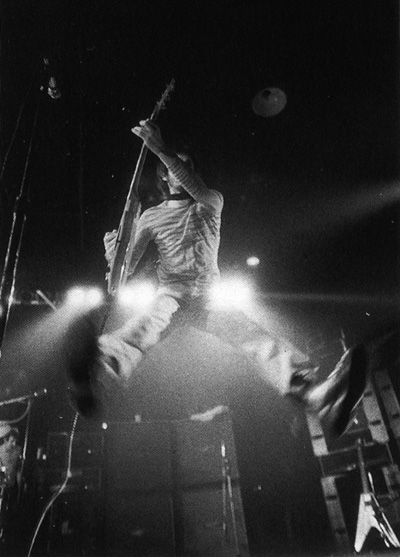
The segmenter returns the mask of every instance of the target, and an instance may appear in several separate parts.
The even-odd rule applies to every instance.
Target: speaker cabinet
[[[144,493],[128,491],[116,491],[107,495],[105,527],[105,543],[103,544],[107,557],[125,557],[129,555],[148,555],[171,556],[175,555],[174,529],[174,523],[172,499],[168,493]]]
[[[217,557],[247,555],[247,544],[240,490],[238,486],[234,486],[230,494],[224,487],[186,490],[182,493],[183,511],[184,556],[213,556]]]
[[[186,420],[135,423],[119,422],[109,423],[105,435],[105,496],[107,513],[106,528],[106,543],[111,555],[124,555],[130,552],[139,555],[182,555],[193,557],[210,556],[248,555],[248,548],[233,432],[229,414],[219,419],[205,423]]]
[[[71,457],[71,463],[70,475],[67,486],[63,492],[96,492],[100,491],[102,487],[103,445],[104,441],[102,433],[94,432],[95,433],[77,432],[73,438]],[[46,481],[51,491],[56,491],[64,481],[68,464],[69,445],[71,440],[69,432],[52,432],[48,434],[46,453]]]
[[[104,474],[107,494],[125,490],[147,492],[170,489],[171,485],[171,465],[170,427],[168,423],[162,423],[146,422],[142,423],[122,422],[111,422],[105,431],[104,462]]]
[[[72,462],[76,475],[70,479],[74,488],[68,498],[58,503],[50,525],[52,549],[57,548],[58,555],[63,556],[62,548],[69,549],[73,546],[85,547],[86,555],[92,548],[96,548],[96,557],[124,557],[131,555],[210,557],[247,556],[248,548],[235,448],[231,421],[228,413],[215,421],[204,423],[185,420],[150,422],[109,422],[106,429],[99,434],[81,434],[77,438],[76,454],[72,449]],[[49,463],[48,477],[53,486],[59,485],[61,464],[65,461],[67,443],[64,434],[50,434],[48,447]],[[92,509],[90,514],[91,528],[85,527],[96,539],[84,540],[85,534],[81,527],[85,505]],[[98,483],[79,482],[73,478],[88,478],[91,470],[100,468],[100,479]]]

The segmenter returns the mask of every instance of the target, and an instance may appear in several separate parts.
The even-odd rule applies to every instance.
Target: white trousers
[[[187,304],[168,294],[160,293],[148,311],[140,317],[131,317],[122,326],[111,333],[100,335],[99,342],[101,354],[101,363],[107,373],[116,374],[123,380],[127,380],[131,377],[147,350],[159,342],[162,336],[179,313],[183,314],[183,324],[188,323],[203,329],[244,352],[254,363],[262,379],[283,395],[290,393],[292,375],[300,372],[315,371],[315,366],[307,356],[286,340],[275,337],[254,320],[240,312],[222,314],[216,319],[212,320],[202,302],[194,300]]]

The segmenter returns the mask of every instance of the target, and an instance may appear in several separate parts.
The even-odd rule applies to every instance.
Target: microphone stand
[[[39,112],[40,100],[37,99],[32,128],[22,179],[19,192],[14,204],[13,218],[0,288],[0,357],[10,312],[14,290],[17,268],[20,252],[26,217],[26,212],[29,199],[29,184],[26,185],[27,170],[29,165]],[[47,94],[53,99],[57,99],[61,97],[61,93],[57,85],[55,78],[49,75],[49,62],[47,58],[43,58],[44,70],[42,78],[47,81]],[[36,79],[32,77],[26,97],[23,102],[17,121],[17,124],[4,162],[0,174],[0,181],[2,179],[7,159],[16,135],[24,107],[25,107],[33,85]],[[38,88],[42,91],[46,88],[42,85]]]
[[[26,178],[35,132],[38,115],[39,107],[38,105],[35,112],[29,146],[19,193],[14,204],[13,220],[8,245],[1,283],[0,288],[0,356],[9,317],[15,285],[16,274],[26,217],[26,211],[28,202],[29,186],[26,186]]]

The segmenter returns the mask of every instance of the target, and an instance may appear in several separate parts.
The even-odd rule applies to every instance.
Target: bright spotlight
[[[69,290],[66,297],[66,302],[69,306],[79,308],[92,308],[100,305],[103,300],[103,294],[101,290],[97,288],[90,288],[76,287]]]
[[[260,263],[260,261],[258,257],[256,256],[249,256],[246,261],[247,265],[251,267],[257,267]]]
[[[79,288],[77,287],[68,291],[66,297],[66,303],[69,305],[76,306],[80,306],[83,304],[85,297],[85,293],[83,288]]]
[[[86,294],[86,298],[87,304],[91,306],[91,307],[95,307],[101,304],[103,300],[103,293],[100,289],[96,288],[91,288],[87,290]]]
[[[124,307],[147,308],[154,300],[156,293],[155,286],[149,282],[130,284],[119,289],[117,294],[119,303]]]
[[[211,291],[211,304],[217,308],[227,308],[231,307],[240,308],[246,307],[250,302],[252,298],[252,290],[249,284],[241,279],[233,278],[231,279],[225,279],[214,285]]]

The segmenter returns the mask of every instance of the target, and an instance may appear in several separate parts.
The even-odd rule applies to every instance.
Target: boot
[[[358,406],[362,399],[366,387],[368,372],[368,359],[365,345],[359,345],[346,351],[343,355],[333,371],[326,380],[315,384],[306,381],[300,386],[301,376],[296,375],[293,379],[293,387],[298,399],[300,394],[303,403],[309,411],[317,413],[324,425],[328,435],[337,438],[345,433]]]

